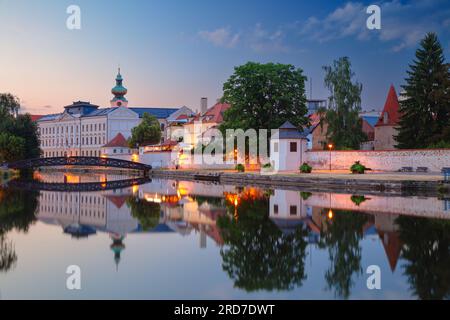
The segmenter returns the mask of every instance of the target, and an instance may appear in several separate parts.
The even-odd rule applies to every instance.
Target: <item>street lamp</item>
[[[331,157],[331,152],[333,148],[333,144],[328,144],[329,152],[329,159],[330,157],[329,162],[329,168],[330,172],[332,170]]]

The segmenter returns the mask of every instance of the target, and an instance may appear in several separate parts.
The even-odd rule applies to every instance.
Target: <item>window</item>
[[[297,206],[290,206],[290,215],[293,216],[297,215]]]
[[[280,143],[276,142],[274,144],[274,152],[277,153],[279,152],[279,144]]]
[[[274,205],[274,214],[277,215],[278,215],[279,211],[279,209],[278,205]]]
[[[290,152],[297,152],[297,142],[291,142],[290,145]]]

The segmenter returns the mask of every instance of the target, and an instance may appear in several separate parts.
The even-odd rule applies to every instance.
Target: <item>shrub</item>
[[[237,164],[235,168],[238,172],[245,172],[245,166],[242,164]]]
[[[300,195],[303,200],[306,200],[312,196],[312,193],[308,192],[300,192]]]
[[[356,206],[360,206],[360,204],[366,201],[367,199],[368,201],[368,199],[364,197],[366,196],[357,195],[353,195],[351,196],[351,200]]]
[[[311,173],[312,171],[312,167],[306,163],[303,163],[300,167],[299,169],[301,173]]]
[[[269,163],[267,163],[263,165],[263,168],[268,169],[269,169],[273,166]]]
[[[365,166],[360,163],[360,161],[356,161],[351,167],[350,170],[353,174],[364,174],[367,169]]]

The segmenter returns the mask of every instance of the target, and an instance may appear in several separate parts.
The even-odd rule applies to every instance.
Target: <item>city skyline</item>
[[[1,92],[10,92],[21,99],[24,111],[36,114],[56,113],[73,101],[84,100],[105,107],[112,98],[110,91],[117,68],[121,67],[131,106],[179,107],[185,105],[194,109],[200,108],[200,97],[208,97],[211,105],[222,94],[222,85],[233,72],[234,67],[250,61],[288,63],[303,69],[306,76],[313,79],[313,92],[311,96],[309,81],[306,86],[307,97],[321,99],[329,97],[324,87],[322,66],[332,64],[333,60],[343,56],[350,56],[357,80],[363,84],[362,107],[367,110],[382,110],[386,92],[392,83],[399,91],[420,40],[429,31],[437,32],[447,58],[450,53],[450,4],[440,0],[363,2],[345,1],[311,3],[303,1],[285,1],[281,3],[248,1],[244,3],[230,1],[225,3],[202,1],[191,2],[169,1],[137,1],[130,3],[99,1],[43,1],[35,2],[2,0],[0,4],[0,35],[8,45],[1,51],[0,68],[5,76],[0,79]],[[368,30],[365,25],[367,17],[365,10],[369,4],[379,4],[382,10],[382,30]],[[77,4],[81,9],[81,30],[66,29],[67,6]]]

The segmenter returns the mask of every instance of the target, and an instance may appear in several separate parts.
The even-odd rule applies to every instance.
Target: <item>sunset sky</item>
[[[401,1],[335,1],[229,0],[225,1],[203,0],[134,0],[126,1],[104,0],[0,0],[0,92],[10,92],[19,97],[25,110],[35,114],[56,113],[74,100],[85,100],[101,106],[108,106],[118,65],[121,66],[130,106],[169,107],[185,105],[197,110],[202,96],[208,97],[211,104],[221,96],[223,83],[233,72],[233,68],[248,61],[289,63],[302,68],[307,76],[313,79],[313,98],[325,98],[329,95],[323,86],[323,66],[342,56],[350,56],[357,79],[363,84],[363,109],[381,109],[391,83],[399,90],[420,39],[429,31],[437,32],[448,60],[450,56],[450,2],[445,0]],[[382,29],[373,31],[366,29],[366,6],[378,3],[382,9]],[[67,7],[73,3],[81,7],[81,30],[66,29]],[[308,82],[307,93],[310,97]]]

